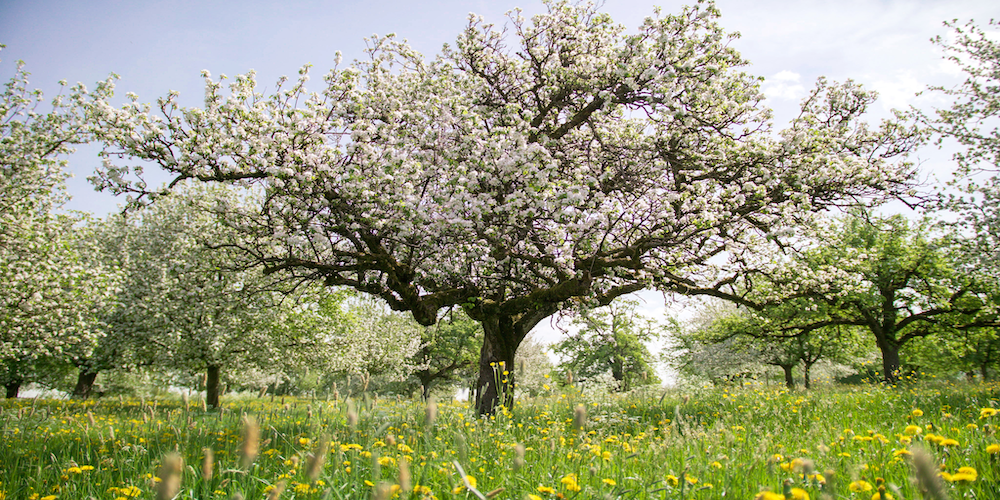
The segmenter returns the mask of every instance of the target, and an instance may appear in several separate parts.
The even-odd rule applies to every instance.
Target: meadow
[[[370,395],[339,401],[284,398],[229,398],[220,410],[206,410],[198,400],[10,400],[0,403],[3,439],[0,443],[0,500],[179,498],[230,499],[486,498],[543,500],[585,498],[667,499],[809,499],[932,498],[936,486],[949,498],[1000,498],[1000,437],[996,433],[1000,385],[932,382],[897,388],[825,385],[807,392],[752,385],[639,394],[587,396],[553,390],[549,396],[518,401],[512,410],[478,419],[466,402],[429,403]],[[924,464],[923,483],[915,482],[912,463]]]

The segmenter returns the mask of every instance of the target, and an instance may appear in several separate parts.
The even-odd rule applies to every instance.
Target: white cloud
[[[926,89],[926,84],[917,79],[909,72],[900,72],[890,79],[876,80],[871,87],[879,93],[879,100],[884,110],[897,109],[904,109],[909,107],[916,99],[916,93]]]
[[[787,70],[783,70],[770,78],[765,80],[763,87],[763,91],[769,99],[773,99],[796,100],[804,96],[806,92],[804,87],[799,82],[801,77],[798,73]]]

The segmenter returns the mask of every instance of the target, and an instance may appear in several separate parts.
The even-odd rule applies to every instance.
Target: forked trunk
[[[98,374],[97,370],[92,371],[88,368],[80,368],[77,381],[72,394],[73,398],[82,399],[87,399],[91,395],[96,378]]]
[[[206,388],[206,405],[215,408],[219,408],[220,386],[220,366],[210,365],[207,367]]]

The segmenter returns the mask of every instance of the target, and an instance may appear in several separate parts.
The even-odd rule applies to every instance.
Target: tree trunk
[[[89,368],[81,367],[78,373],[78,378],[72,394],[72,398],[83,399],[87,399],[91,395],[94,383],[98,374],[96,370],[92,371]]]
[[[786,364],[778,365],[783,369],[786,387],[789,389],[795,389],[795,384],[793,375],[793,371],[794,365]]]
[[[9,399],[17,398],[22,381],[19,380],[8,381],[5,385],[6,391],[6,398]]]
[[[804,363],[803,370],[804,386],[807,390],[811,388],[811,377],[810,372],[812,363]]]
[[[988,366],[985,362],[981,364],[980,369],[982,382],[987,382],[989,381],[989,377]]]
[[[514,372],[514,355],[523,336],[515,332],[514,323],[509,317],[488,317],[482,323],[484,330],[484,338],[480,356],[479,373],[475,394],[476,409],[480,415],[489,415],[494,413],[500,404],[510,408],[513,402]]]
[[[220,367],[215,365],[210,365],[207,367],[206,386],[206,405],[215,408],[219,408],[219,391],[220,385],[219,381],[220,375]]]
[[[627,382],[626,375],[624,369],[624,360],[618,356],[614,356],[611,361],[611,369],[613,378],[618,384],[617,391],[622,392],[626,391],[630,388]]]
[[[884,380],[888,384],[895,384],[898,380],[900,368],[899,346],[886,342],[879,342],[879,345],[883,360]]]

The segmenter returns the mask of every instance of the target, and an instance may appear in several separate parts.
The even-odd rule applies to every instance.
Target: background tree
[[[422,395],[426,400],[436,386],[465,382],[474,371],[478,357],[477,348],[482,345],[482,328],[480,324],[472,320],[460,309],[453,308],[445,313],[444,317],[433,326],[423,328],[420,337],[420,348],[413,357],[413,364],[417,367],[413,375],[422,390]]]
[[[156,108],[133,101],[118,110],[102,99],[90,108],[94,129],[107,145],[108,164],[97,174],[97,185],[145,201],[163,194],[132,175],[142,172],[115,160],[135,158],[153,162],[178,181],[185,179],[258,186],[265,194],[260,210],[248,211],[220,203],[215,207],[242,235],[233,246],[265,270],[352,288],[381,297],[393,310],[408,311],[424,326],[437,322],[439,310],[459,304],[484,328],[476,396],[479,412],[491,412],[509,390],[498,385],[491,365],[514,366],[514,352],[534,325],[577,300],[589,306],[609,304],[616,297],[648,287],[700,283],[706,266],[723,254],[739,259],[748,243],[777,238],[792,220],[864,197],[903,188],[913,167],[895,159],[913,145],[910,132],[892,124],[871,130],[861,118],[874,96],[855,86],[820,83],[789,128],[775,139],[757,79],[738,70],[747,63],[728,43],[732,38],[716,22],[720,14],[711,2],[649,18],[632,35],[590,6],[550,1],[547,13],[526,20],[514,11],[509,27],[500,29],[474,16],[455,44],[430,63],[391,37],[370,40],[369,59],[326,74],[321,92],[306,94],[307,67],[288,89],[283,79],[270,97],[257,93],[253,73],[237,77],[224,96],[221,82],[208,79],[204,109],[180,109],[174,94],[158,101]]]
[[[514,389],[519,394],[535,397],[546,393],[555,386],[551,378],[556,369],[548,355],[549,348],[534,338],[534,335],[530,335],[523,340],[516,353],[515,359],[517,360],[516,370],[517,384]]]
[[[180,189],[172,196],[128,217],[126,244],[129,252],[125,283],[118,301],[120,310],[114,312],[119,328],[137,344],[144,344],[143,352],[154,357],[153,364],[170,369],[204,372],[207,404],[217,407],[225,369],[237,369],[242,365],[281,370],[284,360],[295,354],[301,336],[312,332],[284,332],[279,338],[272,325],[280,321],[276,317],[284,312],[283,305],[295,303],[287,294],[287,289],[255,272],[233,267],[234,260],[224,246],[229,238],[229,230],[199,203],[204,199],[222,198],[237,204],[235,192],[218,187],[192,186]]]
[[[959,189],[959,195],[948,196],[943,205],[961,215],[957,225],[969,238],[970,247],[967,255],[972,264],[968,270],[987,274],[994,282],[1000,279],[1000,266],[996,257],[1000,252],[1000,182],[996,174],[1000,171],[1000,69],[1000,43],[996,38],[1000,24],[992,19],[984,29],[971,21],[961,27],[956,20],[944,24],[953,30],[953,38],[937,37],[933,42],[944,50],[947,59],[967,74],[965,81],[952,88],[930,87],[931,91],[938,92],[954,100],[949,108],[936,110],[936,117],[921,116],[924,123],[937,134],[938,144],[942,144],[946,139],[955,141],[962,149],[952,156],[958,166],[951,186]]]
[[[821,236],[815,236],[816,246],[778,264],[771,273],[758,275],[744,283],[746,291],[729,295],[731,299],[763,313],[772,338],[790,338],[834,325],[850,325],[865,328],[872,337],[881,354],[884,380],[894,383],[900,370],[900,349],[913,339],[946,332],[953,326],[980,324],[985,305],[989,300],[989,289],[972,277],[957,271],[952,259],[953,239],[943,236],[933,237],[926,223],[914,225],[900,215],[882,218],[855,213],[823,227]],[[781,308],[791,308],[796,314],[775,314]]]
[[[783,327],[791,323],[808,325],[813,315],[799,307],[810,307],[805,301],[790,301],[783,304],[766,308],[761,311],[754,311],[743,308],[717,318],[701,330],[692,332],[696,339],[703,344],[723,343],[728,350],[737,350],[760,363],[777,367],[782,370],[786,387],[795,389],[794,369],[801,366],[803,383],[806,389],[811,388],[811,371],[813,366],[821,360],[837,363],[850,364],[863,349],[861,339],[856,329],[842,325],[828,325],[816,328],[798,327],[790,332]]]
[[[627,391],[642,385],[658,384],[660,380],[651,362],[652,356],[646,344],[658,340],[660,336],[659,327],[652,321],[639,315],[636,310],[638,304],[634,301],[619,300],[607,306],[584,312],[574,319],[573,326],[580,328],[569,333],[567,337],[553,346],[554,353],[562,358],[559,367],[562,372],[572,372],[575,380],[583,381],[609,372],[617,384],[616,391]]]
[[[71,87],[69,95],[61,94],[52,100],[50,110],[42,110],[46,105],[41,91],[29,89],[24,63],[18,60],[14,76],[7,82],[0,97],[0,373],[8,397],[16,397],[22,384],[49,375],[57,367],[64,367],[74,357],[85,355],[100,334],[90,315],[113,290],[113,272],[89,265],[84,259],[87,238],[77,215],[57,215],[52,212],[66,202],[64,156],[71,152],[73,145],[86,140],[80,104],[89,95],[82,86]],[[99,91],[95,98],[108,97]]]

